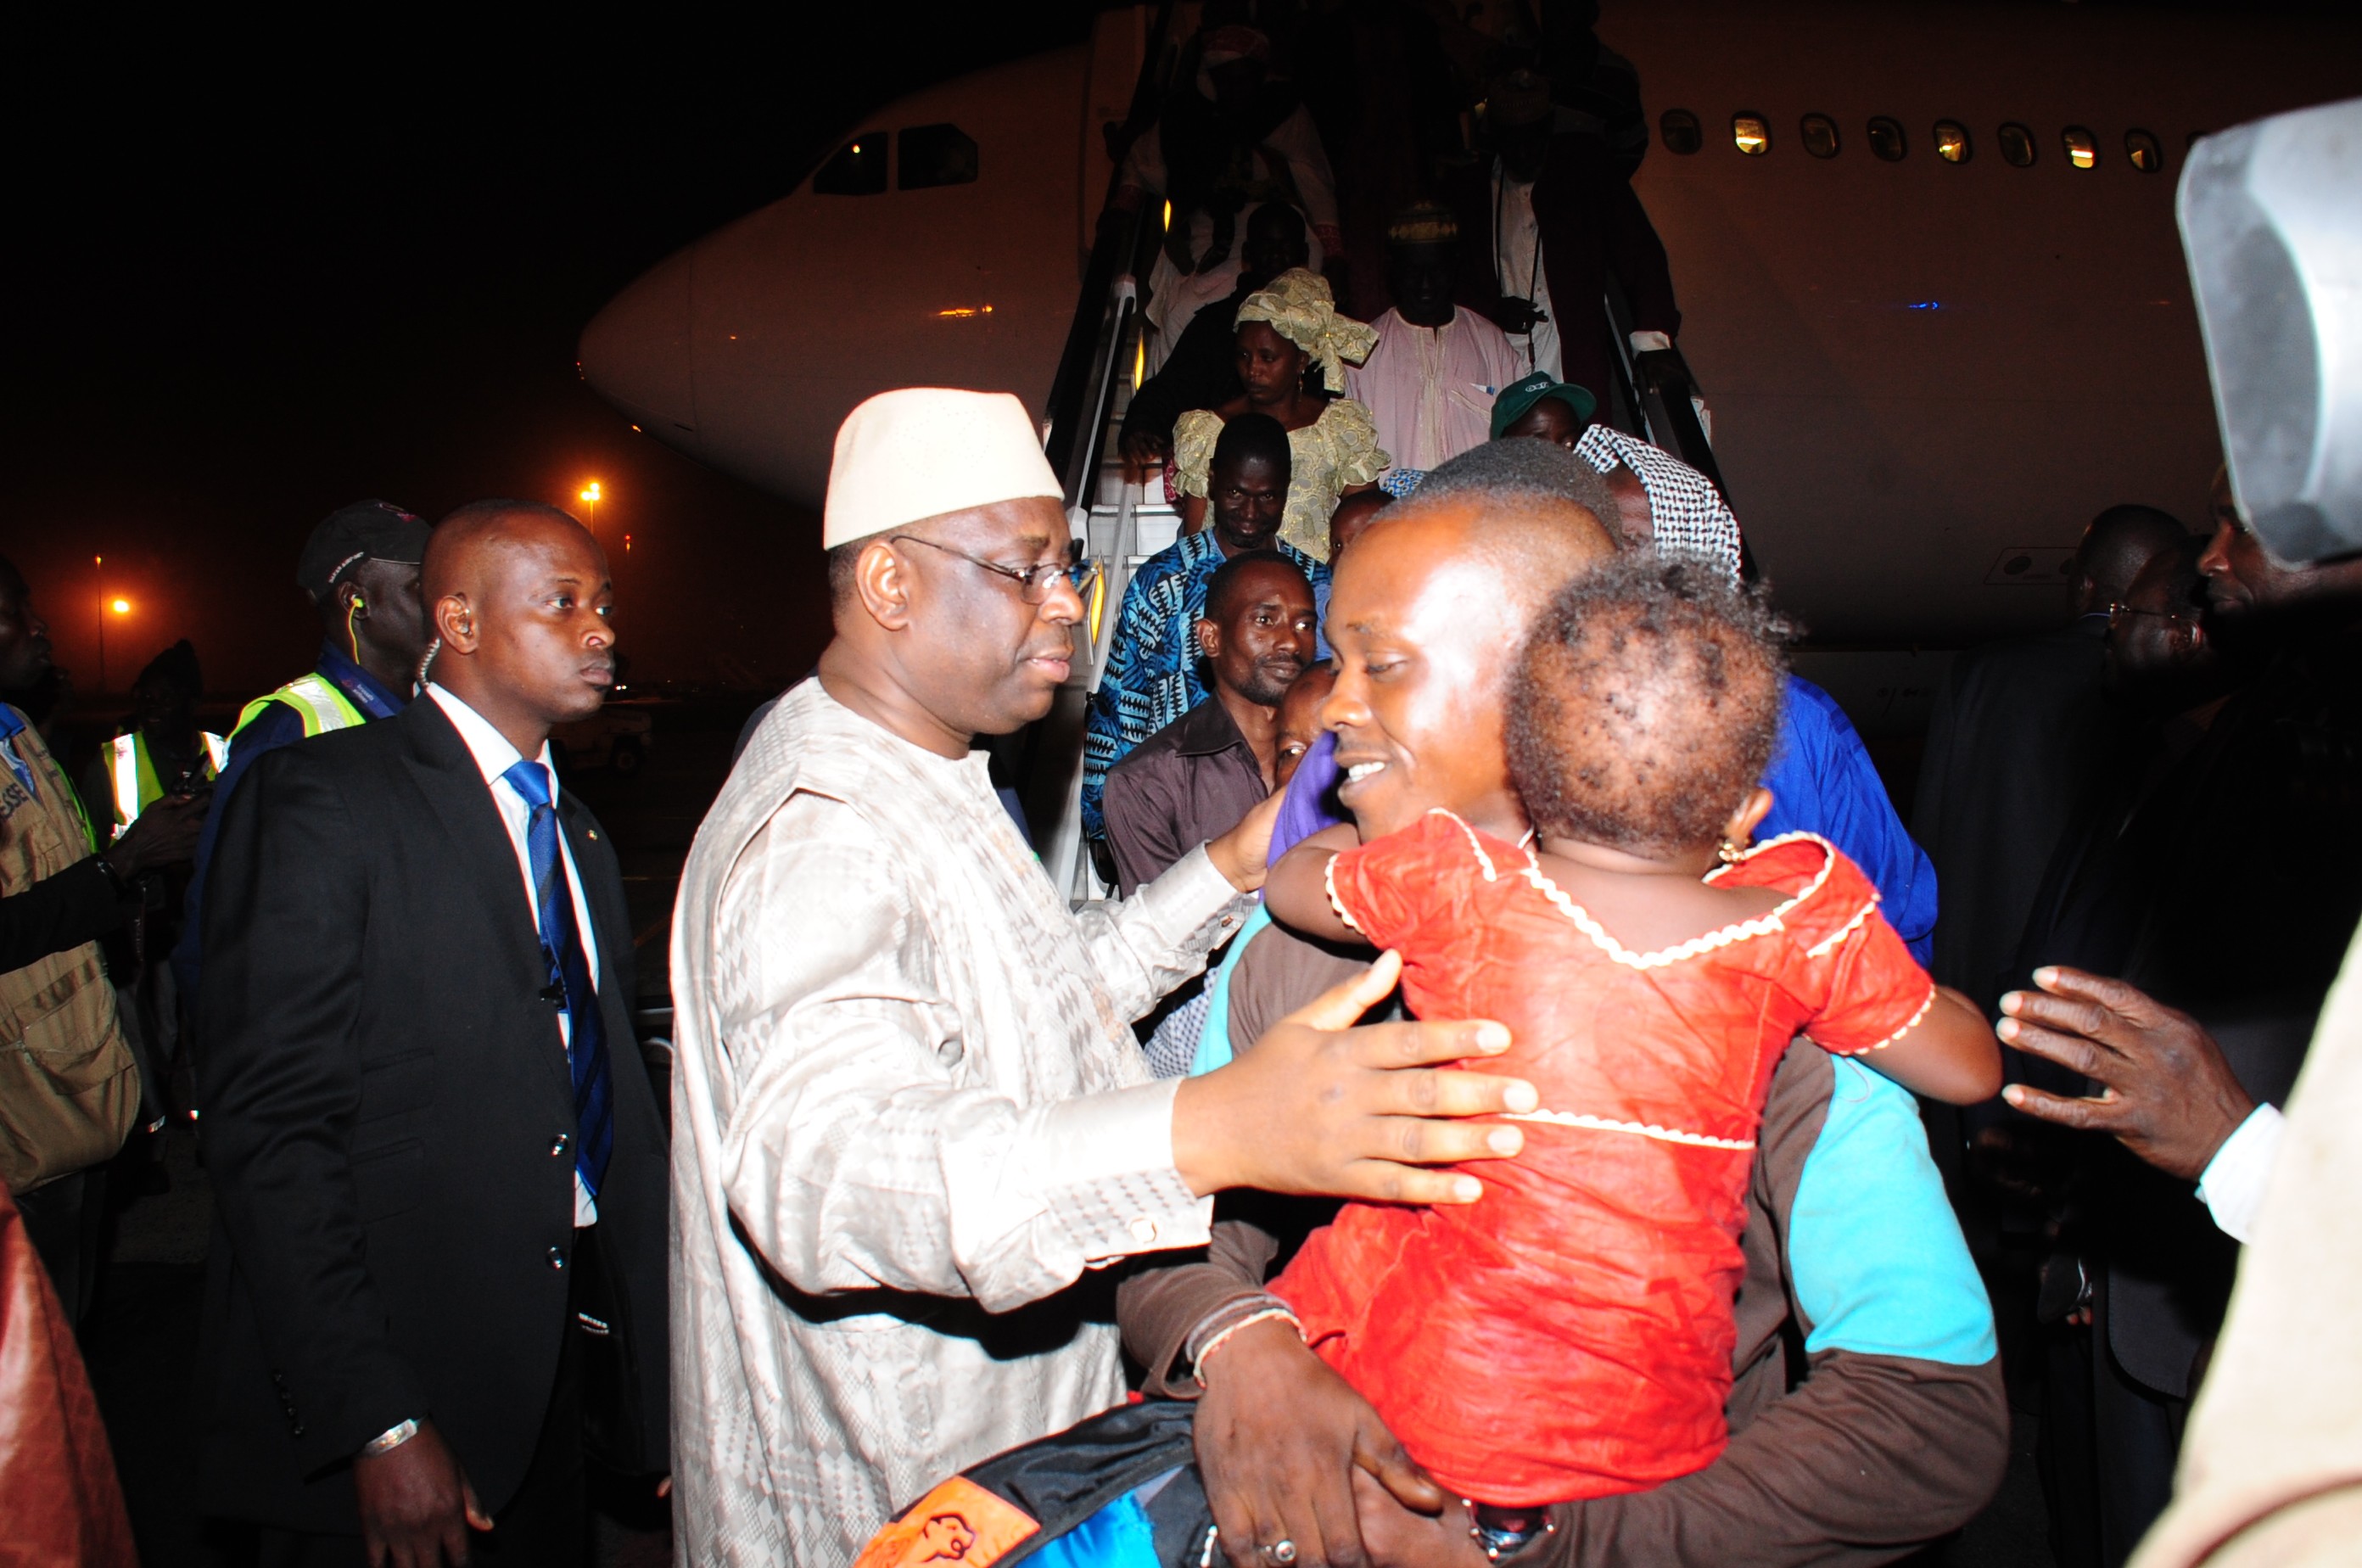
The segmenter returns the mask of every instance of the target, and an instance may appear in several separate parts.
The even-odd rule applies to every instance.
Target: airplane
[[[2254,10],[2004,2],[1903,7],[1858,0],[1606,0],[1597,36],[1639,68],[1652,143],[1633,182],[1668,249],[1683,319],[1678,343],[1710,408],[1713,456],[1775,599],[1825,648],[1889,650],[1853,670],[1810,668],[1849,705],[1925,707],[1928,669],[1895,677],[1895,658],[2054,623],[2065,609],[2058,586],[2082,524],[2108,504],[2146,501],[2199,525],[2221,447],[2173,209],[2176,181],[2195,136],[2258,116],[2362,93],[2362,28],[2345,17]],[[861,397],[900,384],[1012,390],[1040,414],[1051,389],[1111,165],[1100,127],[1125,119],[1154,14],[1142,5],[1100,14],[1091,41],[956,79],[877,109],[792,193],[671,256],[619,294],[582,333],[581,374],[647,435],[772,493],[817,509],[837,423]]]

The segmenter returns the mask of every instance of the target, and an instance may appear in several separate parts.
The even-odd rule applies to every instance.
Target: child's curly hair
[[[1734,587],[1711,565],[1640,551],[1621,556],[1571,581],[1537,619],[1508,690],[1507,745],[1510,776],[1540,833],[1635,852],[1661,854],[1713,842],[1768,765],[1778,733],[1786,667],[1783,645],[1794,633],[1760,594]]]

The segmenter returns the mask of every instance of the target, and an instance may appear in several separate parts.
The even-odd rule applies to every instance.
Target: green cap
[[[1597,401],[1594,394],[1581,386],[1554,381],[1547,372],[1537,370],[1503,390],[1497,396],[1491,415],[1491,436],[1496,440],[1503,436],[1505,430],[1546,398],[1556,398],[1569,405],[1580,420],[1589,421],[1596,410]]]

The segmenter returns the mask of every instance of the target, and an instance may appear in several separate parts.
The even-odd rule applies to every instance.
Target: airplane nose
[[[581,372],[588,383],[644,427],[696,430],[692,345],[692,262],[689,250],[667,259],[616,296],[584,329],[577,350]]]

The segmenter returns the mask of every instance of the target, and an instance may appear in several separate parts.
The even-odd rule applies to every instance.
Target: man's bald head
[[[422,587],[438,646],[431,657],[430,677],[493,724],[529,759],[538,754],[550,726],[595,714],[613,682],[613,591],[604,553],[588,530],[561,509],[538,502],[494,499],[460,507],[433,530],[422,566]]]
[[[597,551],[595,538],[573,516],[558,507],[542,502],[507,499],[490,499],[464,504],[445,517],[431,532],[421,569],[423,596],[430,606],[452,591],[464,591],[494,558],[516,548],[563,536],[577,538]]]
[[[2072,591],[2078,614],[2096,612],[2124,600],[2144,568],[2160,556],[2178,549],[2190,536],[2189,530],[2173,515],[2159,509],[2139,504],[2122,504],[2102,511],[2086,528],[2077,551]]]
[[[1341,798],[1369,834],[1391,832],[1439,805],[1494,832],[1522,832],[1523,814],[1507,782],[1503,693],[1529,629],[1558,589],[1616,553],[1609,535],[1595,514],[1555,493],[1459,491],[1430,497],[1423,489],[1410,500],[1385,510],[1337,566],[1330,609],[1330,639],[1341,657],[1336,686],[1322,710],[1323,722],[1338,734],[1337,759],[1350,775]]]

